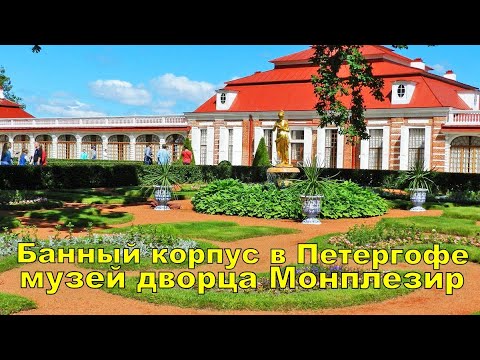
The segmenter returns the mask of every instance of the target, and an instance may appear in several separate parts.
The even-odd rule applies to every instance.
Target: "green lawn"
[[[404,295],[413,291],[402,286],[397,289],[388,289],[384,288],[376,289],[371,287],[366,289],[335,289],[283,292],[261,291],[251,291],[247,292],[241,291],[235,293],[230,290],[206,290],[204,294],[198,294],[197,290],[176,288],[168,289],[162,289],[155,293],[150,290],[137,291],[136,286],[138,282],[138,277],[128,277],[124,289],[115,288],[103,290],[114,294],[157,304],[166,304],[188,308],[214,309],[221,310],[262,310],[272,311],[307,310],[345,307],[380,301]],[[269,274],[259,274],[259,278],[267,276]]]
[[[33,301],[23,297],[16,295],[4,293],[0,293],[0,315],[9,315],[21,311],[25,310],[34,309],[38,306]]]
[[[126,212],[119,212],[103,213],[100,209],[83,207],[85,208],[69,208],[46,210],[30,211],[24,214],[26,216],[35,219],[39,219],[56,224],[66,224],[70,223],[75,227],[87,227],[91,222],[93,226],[106,226],[116,224],[121,224],[129,222],[133,220],[133,215]]]
[[[36,193],[51,199],[60,200],[66,202],[71,202],[87,204],[126,204],[146,201],[146,199],[139,187],[126,187],[120,188],[102,190],[96,189],[80,189],[58,190],[53,190],[37,191]]]
[[[480,232],[480,226],[476,225],[476,221],[469,219],[451,218],[443,216],[436,217],[422,216],[412,216],[414,217],[402,218],[382,218],[379,223],[382,222],[389,226],[414,226],[420,230],[427,232],[431,232],[433,228],[438,232],[448,234],[463,236],[473,236]]]
[[[298,230],[285,228],[281,228],[262,226],[241,226],[234,222],[214,221],[208,221],[204,222],[188,222],[161,224],[141,225],[135,225],[142,230],[151,230],[156,227],[156,231],[161,231],[167,227],[175,229],[183,237],[187,238],[228,242],[248,238],[258,237],[271,235],[288,234],[298,233]],[[117,233],[131,231],[131,227],[105,229],[104,232],[111,233]]]

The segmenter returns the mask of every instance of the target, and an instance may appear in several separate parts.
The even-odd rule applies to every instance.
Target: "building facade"
[[[345,168],[407,170],[418,160],[424,163],[425,167],[443,171],[480,173],[480,129],[479,92],[478,88],[457,81],[452,70],[441,76],[431,73],[432,68],[426,66],[422,59],[408,59],[383,46],[363,46],[361,51],[372,65],[374,75],[384,78],[384,102],[377,101],[368,93],[363,94],[365,98],[367,126],[370,139],[351,146],[333,125],[320,129],[318,114],[314,108],[317,101],[310,79],[318,70],[310,61],[314,51],[312,48],[272,60],[273,69],[230,81],[212,97],[194,111],[185,114],[191,127],[192,145],[198,164],[216,164],[224,159],[235,165],[251,165],[259,140],[264,136],[272,163],[277,164],[275,144],[276,132],[272,130],[279,110],[284,110],[290,126],[290,158],[292,165],[316,155],[318,162],[326,167]],[[348,69],[344,67],[340,73],[347,74]],[[344,98],[346,107],[350,99]]]
[[[80,118],[36,118],[22,110],[19,106],[5,99],[0,88],[0,145],[10,141],[15,156],[25,147],[31,154],[35,140],[43,144],[50,158],[78,159],[83,149],[88,151],[94,144],[97,150],[97,158],[109,160],[142,160],[145,146],[152,142],[155,153],[162,143],[166,143],[174,160],[178,159],[185,139],[190,136],[196,164],[214,165],[225,159],[235,165],[250,165],[261,137],[265,139],[272,165],[278,162],[275,146],[276,131],[272,130],[280,109],[284,111],[290,127],[289,161],[294,165],[315,156],[323,167],[342,168],[407,170],[419,159],[425,167],[447,172],[480,173],[480,89],[457,80],[455,74],[449,70],[442,76],[431,73],[431,69],[420,59],[408,59],[383,46],[364,45],[360,50],[372,65],[374,74],[384,79],[384,101],[378,101],[368,93],[364,93],[367,127],[370,138],[354,145],[349,144],[335,126],[319,127],[320,122],[315,107],[317,101],[311,82],[311,76],[317,73],[317,68],[309,61],[315,51],[311,48],[272,60],[273,69],[230,81],[197,109],[182,115],[162,116],[139,116]],[[345,105],[349,107],[349,99],[344,97]],[[345,66],[340,73],[349,74]]]
[[[183,148],[183,144],[191,129],[183,115],[161,116],[92,117],[88,118],[35,118],[23,110],[17,105],[5,99],[0,88],[0,147],[6,142],[11,142],[13,155],[18,156],[24,148],[28,150],[29,155],[33,153],[34,143],[38,142],[43,145],[49,158],[64,159],[79,159],[81,152],[85,150],[90,156],[94,145],[97,155],[97,159],[108,160],[130,160],[143,161],[145,147],[149,144],[153,145],[154,155],[159,148],[161,144],[165,143],[174,161],[178,159]]]

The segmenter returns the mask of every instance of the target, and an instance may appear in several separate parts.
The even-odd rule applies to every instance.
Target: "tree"
[[[270,160],[269,159],[268,150],[266,146],[264,137],[262,137],[259,142],[253,161],[252,166],[270,166],[271,164]]]
[[[192,156],[190,165],[195,165],[195,160],[193,151],[191,143],[191,140],[187,137],[184,142],[184,148],[188,149],[192,152]]]
[[[315,107],[320,117],[320,126],[324,127],[331,122],[339,128],[339,133],[345,135],[348,142],[354,143],[362,139],[368,139],[369,135],[366,129],[364,99],[362,93],[362,89],[369,89],[370,94],[377,100],[384,101],[382,90],[384,85],[383,79],[374,76],[372,72],[372,66],[360,52],[361,45],[313,45],[315,52],[311,59],[314,64],[318,66],[318,75],[313,75],[311,80],[314,87],[314,92],[319,99]],[[349,68],[349,74],[345,77],[340,77],[339,72],[343,64]],[[341,101],[347,96],[351,96],[350,107],[345,106]],[[407,48],[407,45],[392,45],[396,48]]]
[[[6,75],[5,74],[5,70],[3,66],[0,66],[0,86],[4,87],[3,88],[3,91],[5,98],[20,105],[21,108],[24,109],[26,108],[26,105],[22,103],[22,98],[19,97],[15,95],[11,92],[12,86],[10,78]]]

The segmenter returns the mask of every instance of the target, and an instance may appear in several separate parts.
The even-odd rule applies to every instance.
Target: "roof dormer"
[[[219,89],[220,90],[216,90],[217,95],[216,96],[216,110],[229,110],[232,104],[236,97],[238,92],[233,90]]]
[[[416,86],[416,82],[409,81],[405,81],[399,80],[401,81],[396,81],[392,83],[392,88],[391,103],[392,105],[401,104],[409,104],[411,100]]]

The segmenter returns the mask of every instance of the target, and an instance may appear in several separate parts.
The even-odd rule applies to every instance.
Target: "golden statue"
[[[277,156],[280,162],[275,167],[293,167],[289,162],[289,127],[288,120],[284,119],[284,112],[282,109],[278,114],[278,119],[275,123],[273,131],[277,130],[276,141],[276,146]]]

